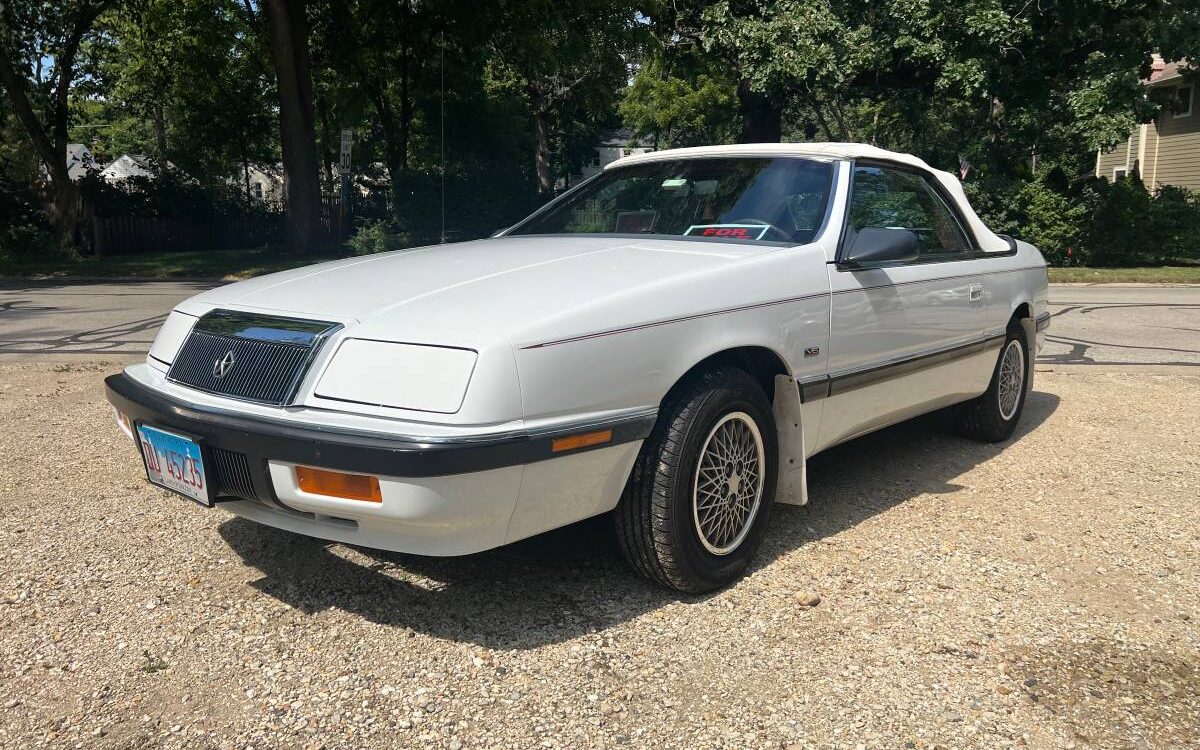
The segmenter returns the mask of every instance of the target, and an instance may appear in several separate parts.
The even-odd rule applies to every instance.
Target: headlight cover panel
[[[172,311],[164,322],[154,340],[149,353],[150,357],[164,365],[171,365],[195,323],[197,322],[197,317],[177,311]]]
[[[319,381],[314,395],[319,398],[382,407],[447,414],[457,413],[462,406],[479,353],[471,349],[349,338],[343,341]]]

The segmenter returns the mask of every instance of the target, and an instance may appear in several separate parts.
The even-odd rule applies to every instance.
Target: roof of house
[[[607,131],[601,134],[599,145],[605,147],[623,147],[628,146],[644,148],[648,148],[653,146],[653,142],[649,139],[636,137],[631,129],[627,128],[622,128],[617,130]]]
[[[84,176],[89,170],[98,167],[90,150],[84,143],[69,143],[67,147],[67,159],[68,175],[71,180],[77,180]]]
[[[124,154],[104,167],[100,172],[103,177],[110,180],[121,180],[133,177],[147,177],[154,176],[158,171],[160,165],[165,167],[169,170],[176,170],[175,165],[169,161],[157,162],[151,157],[139,154]]]
[[[1174,81],[1195,70],[1187,59],[1168,62],[1155,53],[1152,61],[1150,77],[1143,82],[1148,85],[1155,86]]]
[[[137,176],[149,176],[154,173],[154,169],[148,157],[143,155],[124,154],[104,167],[102,174],[105,178],[122,179]]]
[[[748,157],[797,156],[832,161],[867,159],[889,161],[913,166],[932,173],[955,201],[982,247],[986,251],[1004,251],[1009,249],[1008,241],[993,233],[973,211],[957,176],[931,167],[921,159],[910,154],[890,151],[873,146],[859,143],[816,142],[812,143],[755,143],[682,148],[650,152],[626,156],[605,166],[605,171],[638,163],[688,158],[741,156]]]

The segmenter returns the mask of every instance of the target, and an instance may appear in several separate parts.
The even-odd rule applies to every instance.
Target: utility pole
[[[339,210],[339,230],[343,229],[344,222],[349,213],[350,191],[350,179],[353,139],[353,129],[344,127],[341,131],[339,162],[340,191]]]

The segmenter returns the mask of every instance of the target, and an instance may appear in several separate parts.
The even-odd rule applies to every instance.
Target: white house
[[[603,135],[600,141],[594,148],[593,158],[590,163],[584,164],[579,174],[570,176],[570,184],[575,184],[600,172],[606,165],[623,157],[653,151],[653,143],[648,140],[635,138],[631,130],[627,129],[620,129]],[[559,187],[566,187],[560,181]]]
[[[124,154],[104,167],[100,173],[101,177],[109,183],[117,183],[133,177],[154,177],[157,171],[157,167],[147,155]],[[168,167],[174,166],[167,162]]]

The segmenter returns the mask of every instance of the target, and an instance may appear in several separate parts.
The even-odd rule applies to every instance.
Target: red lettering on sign
[[[702,232],[702,236],[728,237],[739,238],[750,238],[750,234],[747,228],[739,227],[707,227]]]

